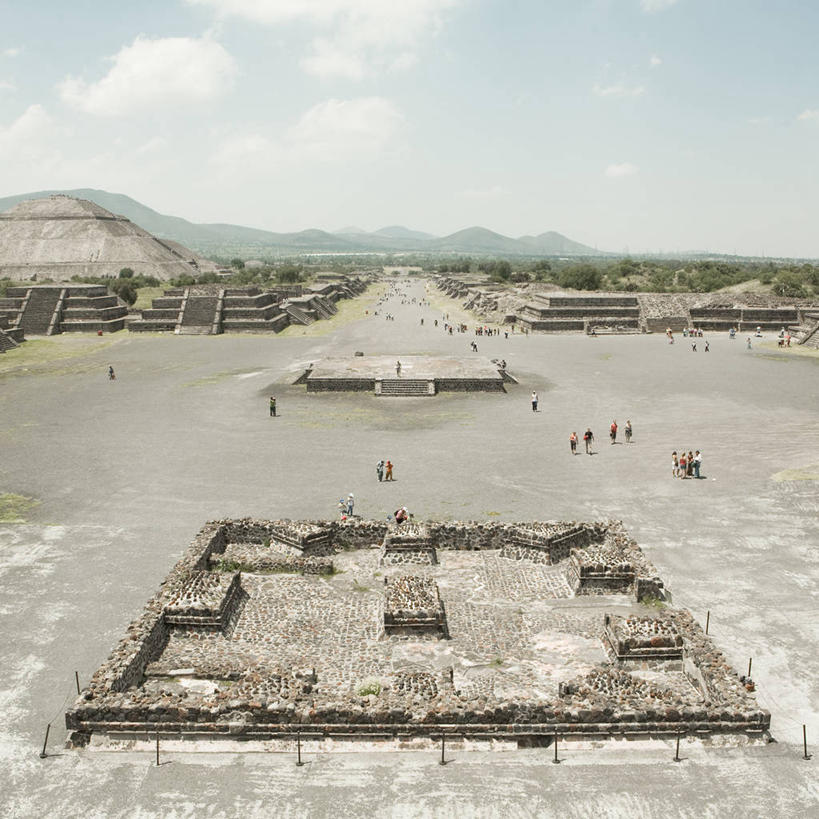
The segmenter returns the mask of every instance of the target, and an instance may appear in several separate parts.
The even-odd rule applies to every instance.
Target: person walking
[[[627,420],[625,428],[625,437],[626,443],[630,443],[632,435],[632,426],[630,420]]]
[[[610,435],[611,443],[613,446],[616,442],[618,427],[616,420],[613,420],[610,429]]]
[[[708,340],[706,340],[705,343],[704,351],[708,353],[710,349],[710,345]]]
[[[594,440],[593,434],[589,427],[584,434],[585,450],[586,454],[592,454],[592,448]]]
[[[387,460],[385,465],[386,469],[386,473],[385,478],[386,481],[394,481],[393,474],[393,465],[391,461]]]
[[[276,417],[277,413],[276,408],[276,399],[274,396],[270,396],[269,403],[269,413],[270,417]]]
[[[569,439],[570,441],[570,447],[572,455],[576,455],[577,443],[578,438],[576,432],[572,432]]]
[[[109,380],[116,380],[116,376],[113,367],[109,364],[108,373]]]
[[[698,449],[695,453],[693,462],[694,466],[694,476],[697,480],[701,477],[700,472],[702,461],[702,455]]]
[[[538,411],[538,401],[539,401],[537,393],[534,390],[531,395],[531,401],[533,413]]]
[[[383,459],[382,459],[377,462],[376,466],[376,470],[378,481],[382,483],[384,476],[384,471],[385,465]]]

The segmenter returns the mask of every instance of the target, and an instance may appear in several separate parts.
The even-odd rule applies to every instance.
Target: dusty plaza
[[[709,332],[710,352],[659,333],[620,335],[472,334],[476,318],[426,280],[413,279],[388,299],[386,282],[376,282],[331,319],[273,335],[180,336],[156,333],[34,339],[0,359],[0,489],[11,512],[0,526],[0,755],[0,803],[9,816],[454,815],[504,816],[813,815],[819,798],[815,760],[803,760],[803,724],[811,754],[819,740],[819,356],[777,348],[775,332],[747,343]],[[431,389],[419,394],[311,389],[303,374],[322,375],[319,362],[346,360],[345,375],[361,352],[385,362],[464,360],[463,373],[488,373],[504,386],[482,391]],[[244,718],[202,720],[195,731],[168,717],[157,767],[152,704],[187,701],[186,721],[199,705],[240,711],[246,701],[275,714],[255,736]],[[501,710],[473,722],[385,716],[401,696],[426,715],[429,701],[481,711],[512,702],[530,716],[549,703],[557,750],[542,719]],[[170,628],[134,675],[105,681],[130,641],[140,644],[147,601]],[[612,730],[611,699],[585,715],[574,699],[617,690],[647,725]],[[671,477],[671,450],[702,451],[700,480]],[[712,687],[714,662],[731,694],[712,719],[699,704]],[[88,692],[120,697],[122,680],[140,695],[102,718]],[[305,701],[327,718],[300,721],[300,749],[282,714]],[[595,431],[594,456],[570,453],[569,434]],[[401,538],[387,519],[405,505],[414,517]],[[381,459],[394,463],[394,480],[379,482],[374,466]],[[356,519],[341,522],[337,506],[353,493]],[[346,695],[359,715],[326,716]],[[443,333],[443,322],[467,323],[468,333]],[[442,767],[439,724],[450,732]],[[607,433],[614,418],[622,432],[613,446]],[[627,418],[634,425],[631,443],[621,437]],[[664,702],[662,719],[644,697]],[[566,719],[551,713],[563,701]],[[242,676],[257,661],[257,677]]]

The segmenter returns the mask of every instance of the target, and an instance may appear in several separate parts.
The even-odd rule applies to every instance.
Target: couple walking
[[[379,483],[386,480],[387,481],[393,481],[393,464],[389,461],[379,460],[376,465],[376,470]]]

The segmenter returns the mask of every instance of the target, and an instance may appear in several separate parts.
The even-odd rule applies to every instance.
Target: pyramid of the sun
[[[74,275],[89,276],[117,276],[122,268],[129,267],[137,273],[167,280],[186,274],[195,275],[214,270],[215,266],[178,243],[157,238],[123,216],[116,215],[90,201],[59,194],[37,199],[27,200],[0,214],[0,276],[18,280],[51,279],[55,281],[68,280]]]

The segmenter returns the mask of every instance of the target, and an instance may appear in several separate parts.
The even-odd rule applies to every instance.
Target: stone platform
[[[206,525],[65,716],[74,744],[86,744],[93,733],[127,739],[161,732],[187,738],[269,739],[303,732],[325,736],[434,736],[442,730],[463,738],[527,738],[567,734],[584,737],[733,733],[761,737],[771,719],[687,610],[671,608],[661,580],[638,546],[616,522],[448,523],[429,521],[403,532],[380,521],[256,521],[220,520]],[[332,552],[333,574],[321,576],[259,561],[277,555],[272,533],[300,542],[317,538]],[[380,560],[383,548],[403,543],[437,550],[439,563],[390,566]],[[530,559],[515,550],[504,558],[505,545],[522,541],[537,559]],[[612,575],[617,593],[606,587]]]
[[[455,357],[409,355],[405,356],[361,356],[326,358],[314,363],[295,383],[306,383],[308,392],[331,391],[367,391],[384,396],[425,396],[448,391],[505,391],[504,382],[508,379],[498,365],[488,358],[477,356],[459,358]],[[398,360],[402,364],[399,373],[396,366]]]

